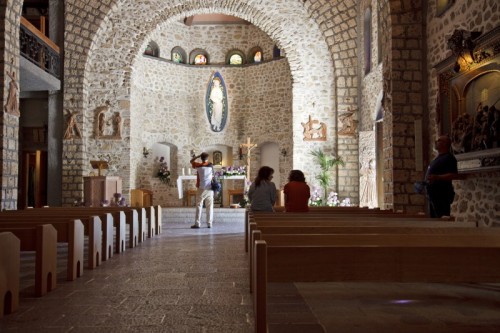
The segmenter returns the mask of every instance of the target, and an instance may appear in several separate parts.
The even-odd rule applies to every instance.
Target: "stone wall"
[[[485,33],[498,26],[500,21],[500,4],[494,0],[469,1],[465,0],[458,0],[440,17],[436,16],[435,2],[430,0],[427,15],[427,51],[427,72],[429,77],[428,94],[429,98],[427,106],[429,113],[427,129],[428,133],[429,147],[432,148],[432,144],[438,135],[438,128],[436,108],[438,92],[438,82],[437,73],[434,67],[452,54],[447,47],[447,41],[456,29],[464,29],[470,31],[481,31]],[[478,173],[469,175],[466,181],[454,181],[456,196],[452,207],[452,215],[456,216],[458,220],[477,220],[486,225],[499,224],[500,220],[498,213],[500,173],[489,172],[484,174]],[[430,149],[427,155],[431,159],[435,156]]]

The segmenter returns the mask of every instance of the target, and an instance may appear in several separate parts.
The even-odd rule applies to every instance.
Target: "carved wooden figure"
[[[5,106],[5,112],[6,112],[13,115],[20,116],[19,107],[19,101],[18,96],[19,86],[17,82],[16,75],[16,74],[13,70],[12,73],[7,72],[7,74],[11,79],[10,83],[9,84],[9,88],[6,105]]]
[[[304,129],[304,141],[326,141],[327,137],[326,132],[327,134],[327,131],[326,124],[317,120],[313,120],[310,114],[309,116],[309,121],[305,123],[301,123]]]
[[[79,138],[83,138],[82,137],[81,131],[78,125],[76,117],[77,117],[78,112],[72,112],[68,111],[67,127],[64,135],[64,139],[67,140],[73,139],[74,135],[75,136]]]

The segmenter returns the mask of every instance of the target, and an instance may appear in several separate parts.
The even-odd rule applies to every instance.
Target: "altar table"
[[[188,181],[192,180],[196,181],[196,175],[186,175],[182,176],[177,177],[177,184],[179,200],[183,198],[183,181]],[[225,182],[229,180],[243,180],[244,184],[243,188],[246,189],[246,180],[245,182],[246,176],[244,175],[236,175],[234,176],[225,176],[220,178],[221,183],[222,181],[222,185],[223,191],[222,189],[223,192],[225,187],[224,184]]]

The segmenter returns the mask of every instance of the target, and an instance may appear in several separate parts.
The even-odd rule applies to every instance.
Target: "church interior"
[[[489,228],[500,226],[500,6],[497,0],[272,0],[172,0],[13,0],[0,5],[0,21],[3,27],[2,77],[1,208],[6,211],[46,207],[161,206],[165,223],[169,210],[193,212],[196,175],[189,162],[192,157],[206,151],[224,188],[216,198],[216,218],[223,220],[224,208],[244,206],[246,190],[261,166],[272,166],[277,190],[282,191],[291,170],[302,170],[314,196],[334,198],[333,204],[429,215],[428,198],[415,190],[415,183],[425,179],[428,166],[436,156],[435,142],[441,135],[449,135],[461,178],[453,181],[455,195],[451,208],[452,220]],[[231,260],[229,244],[237,243],[230,225],[219,234],[214,229],[203,248],[211,248],[211,241],[222,248],[203,265],[194,249],[172,253],[171,265],[180,265],[179,271],[158,272],[142,263],[133,269],[163,275],[180,289],[185,287],[203,299],[207,294],[191,284],[210,282],[200,276],[204,268],[225,282],[238,286],[249,277],[225,263],[218,267],[226,273],[217,276],[217,260]],[[328,322],[328,315],[314,308],[316,289],[294,284],[321,325],[304,326],[303,332],[330,332],[327,325],[348,330],[348,322]],[[245,332],[253,330],[253,321],[241,317],[238,324],[203,326],[180,324],[175,332]],[[123,262],[77,280],[81,289],[107,274],[124,296],[128,287],[120,281]],[[402,331],[462,332],[456,326],[434,326],[433,316],[409,317],[408,321],[425,321],[419,330],[410,325]],[[164,225],[163,237],[185,239],[178,246],[197,246],[199,233],[183,232],[180,221],[169,232]],[[321,183],[321,165],[314,159],[317,152],[342,161],[331,168],[327,188]],[[232,291],[214,283],[209,294],[220,288],[223,295],[215,301],[208,295],[207,304],[226,304],[225,317],[229,318]],[[158,249],[169,252],[157,239],[140,249],[152,252],[152,265],[163,258]],[[466,327],[463,332],[487,332],[490,327],[500,328],[500,320],[485,313],[490,326]],[[235,317],[252,312],[251,297],[243,293]],[[281,323],[289,319],[282,303],[269,319]],[[63,332],[85,331],[85,325],[73,324],[50,327]],[[168,303],[173,308],[183,296],[167,294],[154,300]],[[274,325],[274,332],[300,332],[300,323],[291,328]],[[201,322],[215,310],[197,309],[196,321]],[[139,295],[135,304],[144,312],[148,295]],[[499,308],[498,285],[493,286],[492,305]],[[237,254],[234,265],[246,268],[243,252]],[[10,323],[3,327],[21,331],[32,327]],[[357,284],[348,285],[341,291],[322,286],[330,292],[344,294]],[[359,332],[370,332],[370,322],[362,322]],[[131,278],[132,288],[140,289],[141,279]],[[197,263],[184,268],[182,256]],[[449,289],[446,293],[463,296],[463,290]],[[181,271],[193,280],[181,282]],[[66,290],[68,299],[82,299]],[[268,289],[279,294],[283,285]],[[428,288],[414,286],[415,294]],[[407,314],[400,314],[400,325]]]

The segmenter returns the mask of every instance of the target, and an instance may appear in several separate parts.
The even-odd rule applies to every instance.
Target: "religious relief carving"
[[[78,112],[76,111],[73,112],[69,111],[67,113],[66,129],[64,135],[64,140],[70,140],[74,138],[74,137],[81,138],[82,138],[81,130],[80,129],[77,122],[77,118]]]
[[[9,89],[7,99],[7,101],[4,109],[6,113],[8,113],[16,116],[20,116],[19,107],[19,101],[18,96],[19,86],[17,82],[16,75],[17,74],[13,71],[12,73],[7,72],[7,74],[11,79],[10,83],[9,84]]]
[[[484,108],[481,103],[478,106],[474,117],[466,113],[458,117],[452,124],[452,132],[451,136],[452,142],[452,148],[455,153],[461,153],[500,147],[500,110],[496,109],[494,105],[490,107],[484,105]]]
[[[95,139],[109,139],[114,140],[122,138],[122,118],[120,112],[110,113],[111,106],[109,101],[105,101],[105,105],[97,107],[95,110]]]
[[[357,125],[358,125],[358,121],[354,119],[355,117],[355,112],[350,110],[350,108],[347,108],[349,109],[345,112],[339,115],[339,120],[341,124],[341,126],[338,132],[339,135],[354,136],[356,135]]]
[[[303,125],[304,130],[303,135],[304,133],[304,141],[326,141],[327,137],[327,129],[326,124],[315,119],[314,121],[311,116],[310,114],[309,116],[309,121],[305,123],[301,123],[302,127]]]

